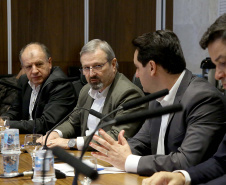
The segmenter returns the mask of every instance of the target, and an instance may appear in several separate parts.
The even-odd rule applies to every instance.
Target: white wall
[[[204,51],[199,45],[199,42],[203,34],[210,25],[215,21],[218,16],[218,0],[174,0],[173,30],[180,39],[185,58],[187,64],[187,68],[192,71],[193,74],[201,74],[202,70],[200,67],[201,61],[205,58],[209,56],[207,50]]]

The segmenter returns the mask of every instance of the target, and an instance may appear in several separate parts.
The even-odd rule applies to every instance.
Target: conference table
[[[136,174],[124,173],[119,173],[117,174],[103,174],[99,175],[99,178],[91,183],[93,185],[138,185],[142,184],[142,180],[147,177],[140,176]],[[33,185],[33,181],[32,181],[31,177],[15,177],[13,178],[0,178],[0,185]],[[31,157],[28,153],[21,153],[20,155],[19,168],[18,170],[20,174],[21,173],[25,171],[30,171],[32,162]],[[63,179],[57,179],[56,183],[54,184],[59,185],[71,185],[73,181],[74,177],[67,177]],[[0,174],[3,174],[3,163],[2,154],[0,154]],[[67,150],[67,152],[75,154],[74,155],[74,156],[79,157],[80,155],[80,151],[74,150]],[[101,165],[106,167],[111,166],[111,165],[103,161],[97,159],[97,163]],[[20,143],[23,144],[24,140],[25,134],[20,134]],[[85,155],[91,155],[90,152],[86,152]],[[78,182],[79,185],[82,183]]]

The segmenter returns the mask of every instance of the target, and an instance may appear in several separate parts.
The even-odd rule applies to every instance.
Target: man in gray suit
[[[121,105],[131,100],[145,96],[141,90],[122,74],[117,71],[117,61],[114,52],[108,43],[98,39],[94,39],[87,43],[82,49],[80,53],[80,59],[82,66],[81,70],[85,76],[88,83],[81,91],[79,97],[77,105],[68,120],[60,126],[53,132],[49,136],[47,144],[49,147],[60,146],[64,148],[78,148],[80,151],[83,147],[86,136],[91,134],[99,123],[99,119],[91,115],[86,109],[93,109],[105,115],[106,114],[116,109]],[[117,139],[119,132],[123,129],[127,131],[126,137],[132,137],[140,128],[144,120],[141,120],[136,123],[130,123],[117,126],[109,126],[104,128],[105,130],[112,138]],[[126,111],[117,111],[109,117],[112,118],[136,111],[138,111],[147,108],[146,104]],[[65,139],[70,138],[72,139]]]
[[[202,183],[206,185],[225,185],[226,183],[226,133],[224,138],[214,156],[202,163],[196,166],[186,169],[186,171],[182,170],[174,171],[179,173],[165,172],[160,172],[156,173],[151,177],[143,180],[142,185],[152,185],[171,184],[190,185],[190,184],[194,185]],[[226,13],[218,18],[206,31],[203,35],[200,41],[200,46],[204,49],[208,49],[208,51],[212,61],[216,66],[215,79],[221,81],[223,87],[226,91],[226,29]],[[224,113],[221,117],[225,117]]]
[[[216,150],[225,132],[225,126],[226,116],[222,117],[226,111],[226,103],[221,93],[204,79],[195,76],[187,69],[178,37],[171,31],[166,31],[160,30],[158,31],[144,34],[133,40],[133,44],[136,48],[134,55],[134,63],[137,69],[136,76],[140,78],[144,91],[151,93],[166,88],[170,90],[168,95],[149,103],[149,109],[154,109],[158,106],[165,106],[179,103],[183,105],[184,110],[176,113],[164,115],[158,118],[146,120],[139,132],[127,142],[123,135],[125,131],[119,133],[118,141],[114,141],[107,133],[102,130],[99,131],[103,138],[96,136],[93,137],[100,145],[91,142],[90,146],[100,152],[92,152],[92,155],[99,159],[104,160],[119,168],[128,172],[137,173],[141,175],[151,175],[155,172],[164,170],[171,171],[178,169],[184,169],[202,162],[212,155]]]

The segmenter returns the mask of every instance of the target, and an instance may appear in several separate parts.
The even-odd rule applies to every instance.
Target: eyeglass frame
[[[94,66],[86,67],[82,67],[79,69],[81,73],[84,73],[82,74],[86,73],[87,75],[88,71],[89,73],[92,68],[92,72],[96,72],[94,73],[101,71],[103,66],[107,63],[110,61],[108,61],[102,64],[99,64]]]

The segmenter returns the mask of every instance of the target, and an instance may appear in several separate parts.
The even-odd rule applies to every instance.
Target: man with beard
[[[49,147],[59,146],[65,148],[76,148],[80,150],[83,148],[85,138],[94,131],[99,122],[99,119],[91,115],[88,111],[83,109],[92,109],[105,115],[110,112],[116,109],[123,104],[134,99],[144,96],[142,91],[122,74],[117,71],[118,64],[113,51],[109,44],[107,42],[95,39],[87,43],[82,49],[80,53],[80,59],[82,66],[81,70],[85,76],[88,84],[84,86],[80,93],[77,105],[67,121],[66,121],[53,132],[49,135],[47,143]],[[142,121],[138,121],[140,122],[124,124],[117,126],[110,126],[103,128],[113,139],[117,140],[119,132],[122,130],[126,130],[126,137],[131,137],[138,131],[142,124]],[[126,111],[118,111],[111,115],[111,118],[117,117],[129,113],[138,111],[146,108],[146,104]],[[64,139],[66,138],[73,138],[71,139]]]
[[[151,175],[155,172],[160,171],[171,171],[179,169],[185,169],[191,166],[201,163],[214,154],[225,133],[226,119],[225,115],[226,109],[226,103],[225,99],[217,89],[205,80],[194,75],[186,68],[186,64],[180,44],[180,41],[174,32],[167,30],[158,30],[154,32],[145,33],[133,40],[133,44],[136,48],[134,54],[134,64],[136,67],[136,76],[140,79],[144,92],[153,93],[165,88],[169,89],[169,94],[163,97],[149,103],[149,110],[155,110],[161,106],[163,107],[180,103],[183,107],[183,111],[177,112],[146,120],[142,127],[135,136],[126,140],[123,136],[126,132],[122,130],[119,134],[118,141],[113,140],[106,132],[100,129],[99,133],[102,137],[95,135],[92,139],[98,143],[91,142],[90,146],[99,152],[90,153],[96,158],[107,162],[118,168],[127,172],[137,173],[140,175]]]

